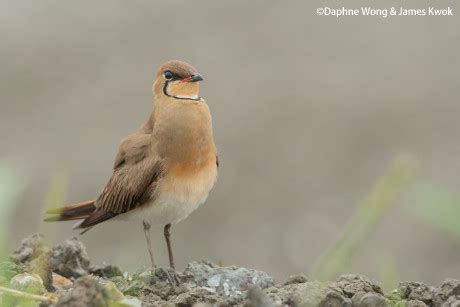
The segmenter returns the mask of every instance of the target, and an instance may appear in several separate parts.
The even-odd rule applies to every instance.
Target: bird
[[[200,82],[204,79],[190,64],[177,60],[171,60],[160,66],[152,86],[154,100],[153,109],[143,125],[121,141],[115,160],[111,176],[99,196],[95,199],[48,210],[45,221],[59,221],[80,220],[74,225],[74,229],[82,229],[84,233],[96,225],[108,221],[121,220],[142,222],[145,237],[152,267],[156,267],[150,233],[151,224],[164,226],[164,232],[168,253],[170,271],[177,283],[178,279],[175,273],[175,264],[170,236],[171,227],[186,218],[206,201],[217,180],[219,161],[213,134],[212,118],[208,104],[200,95]]]

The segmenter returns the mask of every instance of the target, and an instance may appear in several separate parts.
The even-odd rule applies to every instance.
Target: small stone
[[[14,251],[11,257],[12,260],[17,263],[25,263],[30,261],[49,251],[50,249],[45,242],[43,236],[39,234],[35,234],[22,240],[20,245],[18,249]]]
[[[196,287],[198,288],[191,289],[176,296],[175,298],[169,299],[169,302],[180,305],[184,305],[189,306],[202,302],[206,303],[210,303],[218,306],[226,304],[229,305],[230,303],[223,298],[208,290],[201,287]]]
[[[406,307],[424,307],[428,306],[422,301],[418,300],[410,300],[409,302],[408,300]]]
[[[217,287],[220,285],[221,277],[220,275],[215,275],[211,277],[207,282],[208,286],[216,288]]]
[[[216,289],[216,294],[223,295],[230,297],[237,297],[242,299],[246,291],[252,286],[258,286],[263,289],[274,285],[273,279],[264,272],[244,268],[232,267],[219,267],[216,265],[205,261],[189,263],[182,276],[183,282],[188,285],[194,284],[199,287],[210,287],[209,281],[211,281],[212,287]]]
[[[160,301],[162,301],[162,298],[159,296],[152,293],[149,294],[142,297],[142,302],[143,306],[153,306],[157,304],[159,304]]]
[[[421,301],[427,304],[431,304],[432,298],[432,293],[430,288],[426,285],[422,283],[418,282],[401,282],[399,285],[398,290],[402,298],[407,299],[408,301],[412,300],[416,300]]]
[[[305,275],[301,274],[299,275],[295,275],[288,277],[288,279],[282,284],[285,285],[296,284],[300,283],[304,283],[308,281],[307,277]]]
[[[387,306],[387,303],[385,297],[381,295],[376,293],[368,292],[363,295],[359,301],[360,302],[356,305],[359,307],[383,307]]]
[[[321,307],[352,307],[352,300],[334,291],[329,291],[319,305]]]
[[[442,307],[460,307],[460,295],[455,295],[457,296],[450,296],[442,305]]]
[[[245,306],[250,307],[268,307],[275,306],[271,299],[258,287],[256,286],[251,288],[250,288],[247,293],[247,297],[248,301],[245,305]]]
[[[317,306],[324,300],[327,295],[329,291],[333,291],[324,284],[315,280],[314,282],[310,282],[298,284],[293,284],[285,286],[282,289],[277,295],[281,298],[283,304],[293,305],[298,306]]]
[[[433,290],[433,306],[437,307],[440,306],[449,299],[449,297],[453,296],[460,295],[460,280],[450,279],[446,279],[440,286],[434,289]]]
[[[365,276],[358,274],[346,274],[341,276],[330,286],[341,291],[348,297],[351,298],[357,293],[362,292],[368,293],[366,292],[373,292],[378,293],[383,295],[383,291],[380,285],[376,282],[372,280]]]
[[[43,236],[39,234],[35,234],[22,240],[20,246],[12,253],[11,260],[24,267],[24,270],[31,273],[38,274],[41,278],[45,287],[51,290],[50,286],[52,281],[51,271],[49,267],[49,261],[51,249],[46,243]]]
[[[59,300],[55,306],[58,307],[93,307],[108,306],[107,300],[108,296],[104,288],[94,277],[89,276],[85,276],[77,279],[75,282],[73,287],[59,298]]]
[[[41,294],[45,293],[45,288],[42,280],[38,274],[21,273],[13,277],[10,282],[10,286],[14,289],[25,292],[36,294]]]
[[[60,290],[66,290],[72,287],[73,284],[72,281],[56,273],[52,273],[52,284],[55,289]]]
[[[76,238],[72,238],[67,240],[61,244],[54,246],[51,252],[49,262],[51,270],[65,277],[70,278],[77,278],[88,274],[89,267],[90,261],[86,249],[82,243]]]

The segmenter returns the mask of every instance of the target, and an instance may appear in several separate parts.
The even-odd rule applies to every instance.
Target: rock
[[[238,302],[233,301],[230,303],[229,301],[218,295],[214,292],[202,287],[198,287],[186,292],[180,294],[175,298],[169,301],[175,304],[189,306],[193,305],[197,303],[208,303],[219,306],[222,305],[233,305]]]
[[[411,300],[407,302],[406,307],[425,307],[427,306],[423,301],[417,300]]]
[[[399,285],[398,290],[402,298],[407,299],[408,301],[412,300],[416,300],[421,301],[427,304],[431,304],[432,300],[432,290],[426,285],[422,283],[418,282],[401,282]]]
[[[354,303],[355,301],[355,297],[359,295],[359,300],[355,303],[353,305],[353,306],[362,307],[383,307],[387,306],[387,302],[384,296],[380,294],[371,292],[366,292],[368,293],[363,293],[355,294],[353,297],[353,301]]]
[[[169,280],[169,271],[161,268],[132,274],[124,273],[116,266],[104,264],[100,266],[90,267],[90,262],[84,246],[75,238],[51,248],[47,247],[40,235],[34,235],[24,240],[9,261],[0,263],[0,284],[22,291],[59,298],[58,303],[54,306],[107,306],[111,305],[150,306],[172,306],[179,305],[210,306],[214,305],[267,306],[275,306],[366,307],[384,307],[388,306],[401,307],[460,307],[460,280],[448,279],[436,288],[431,288],[422,283],[414,282],[402,282],[397,289],[385,296],[380,285],[367,277],[356,274],[341,275],[336,281],[327,283],[309,282],[304,275],[291,276],[285,282],[274,285],[273,279],[264,272],[239,267],[223,267],[204,261],[190,263],[182,273],[176,272],[182,284],[178,286],[172,285]],[[11,295],[3,295],[0,305],[13,306],[19,302],[18,298]],[[99,278],[87,274],[94,274]]]
[[[161,297],[152,293],[150,293],[142,298],[142,305],[145,306],[154,306],[160,302],[164,302]]]
[[[335,282],[331,283],[329,287],[350,300],[352,306],[386,306],[387,302],[383,294],[383,291],[380,285],[376,282],[362,275],[356,274],[347,274],[345,275],[341,275]],[[350,303],[344,300],[343,304],[348,304]]]
[[[433,304],[434,307],[442,306],[444,302],[445,302],[452,296],[460,295],[460,280],[450,279],[446,279],[440,286],[432,290]]]
[[[362,275],[356,274],[347,274],[345,275],[341,275],[337,280],[337,281],[331,284],[331,288],[335,289],[338,291],[343,293],[346,297],[351,298],[358,293],[365,293],[370,292],[377,293],[383,295],[383,291],[380,285],[376,282]]]
[[[108,301],[107,303],[108,296],[105,290],[101,284],[93,277],[89,276],[85,276],[77,279],[74,284],[74,287],[61,296],[55,307],[95,307],[108,306]]]
[[[41,294],[45,293],[45,288],[42,279],[36,274],[22,273],[15,276],[11,279],[10,284],[11,288],[21,291],[36,294]]]
[[[455,295],[457,296],[450,296],[442,305],[442,307],[460,307],[460,295]]]
[[[273,279],[264,272],[244,268],[232,267],[219,267],[209,262],[202,261],[200,262],[193,262],[188,264],[181,277],[188,288],[192,288],[197,286],[211,289],[220,295],[228,297],[243,297],[245,292],[252,286],[258,286],[263,289],[274,285]]]
[[[309,282],[286,285],[279,288],[275,287],[268,288],[265,291],[271,300],[277,305],[311,306],[334,306],[338,302],[343,302],[351,306],[351,301],[341,296],[341,293],[329,288],[327,285],[317,281]]]
[[[215,293],[212,289],[200,287],[197,287],[193,289],[189,289],[183,284],[176,286],[172,285],[169,281],[167,282],[160,282],[155,284],[155,289],[154,293],[161,296],[164,299],[170,302],[175,302],[178,296],[184,297],[183,293],[188,293],[192,298],[200,296],[203,302],[206,302],[206,298],[213,300],[216,298],[212,295],[208,296],[203,296],[208,292],[215,295]],[[158,284],[161,287],[157,287]]]
[[[85,248],[80,241],[75,238],[70,239],[61,244],[57,245],[50,249],[44,241],[43,236],[36,234],[22,240],[20,247],[12,254],[11,259],[16,263],[23,263],[27,265],[28,270],[39,275],[42,279],[47,287],[52,284],[52,271],[68,278],[77,278],[88,274],[89,266],[89,259]],[[105,268],[105,273],[109,272],[109,268]]]
[[[334,291],[328,291],[325,298],[323,299],[319,305],[321,307],[351,307],[352,305],[352,300]]]
[[[20,245],[17,250],[14,251],[11,258],[14,262],[18,264],[23,265],[25,271],[39,275],[43,281],[44,286],[50,290],[53,290],[49,287],[51,287],[52,280],[51,271],[49,266],[49,262],[51,250],[44,240],[43,235],[35,234],[22,240]]]
[[[70,278],[77,278],[88,274],[90,261],[88,255],[84,246],[78,239],[74,238],[65,241],[64,243],[54,246],[51,252],[49,262],[51,270],[65,277]]]
[[[247,297],[248,301],[246,302],[245,306],[250,307],[270,307],[275,306],[273,302],[271,300],[259,287],[255,286],[255,287],[250,288],[248,292],[247,293]]]
[[[22,240],[19,248],[13,252],[11,259],[16,263],[25,263],[30,261],[49,251],[50,249],[46,244],[42,235],[38,234],[35,234]]]
[[[26,265],[28,271],[39,275],[42,279],[45,286],[51,290],[52,280],[52,271],[68,278],[77,278],[88,274],[89,260],[85,247],[75,238],[67,240],[64,243],[54,246],[51,250],[44,241],[43,236],[37,234],[23,240],[19,248],[15,251],[11,257],[14,262],[18,263],[22,263]]]
[[[56,273],[52,273],[52,284],[55,289],[60,290],[65,290],[69,289],[73,285],[72,281]]]
[[[287,285],[300,283],[304,283],[308,281],[307,277],[305,275],[301,274],[300,275],[296,275],[288,277],[288,278],[283,284],[283,285]]]

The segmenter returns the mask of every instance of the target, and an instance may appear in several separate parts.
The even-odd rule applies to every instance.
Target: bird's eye
[[[171,80],[173,77],[173,73],[170,71],[166,71],[164,74],[165,79],[167,80]]]

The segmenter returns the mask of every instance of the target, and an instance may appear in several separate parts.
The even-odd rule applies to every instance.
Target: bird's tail
[[[87,218],[90,214],[94,212],[96,208],[95,205],[95,200],[87,201],[75,204],[70,205],[60,208],[51,209],[46,212],[49,216],[43,220],[49,222],[54,221],[60,221],[79,220]]]

